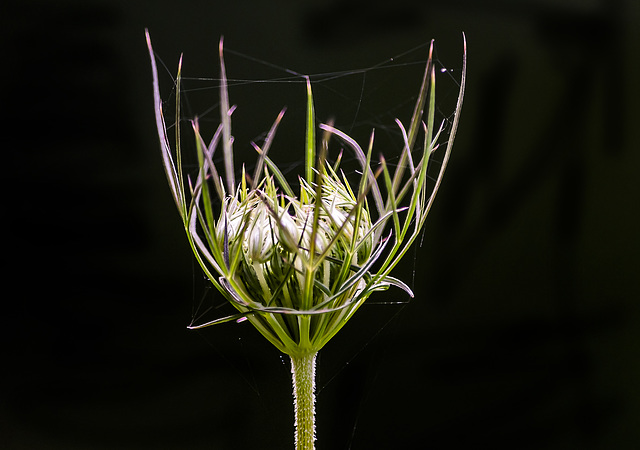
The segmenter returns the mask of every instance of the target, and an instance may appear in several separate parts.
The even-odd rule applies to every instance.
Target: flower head
[[[395,171],[391,175],[383,157],[375,172],[372,168],[373,132],[366,152],[348,135],[328,124],[319,125],[325,133],[323,145],[316,151],[315,122],[311,84],[307,77],[307,123],[305,153],[305,176],[300,178],[300,189],[297,195],[267,153],[285,110],[276,119],[262,147],[252,144],[258,153],[258,161],[252,178],[243,172],[238,185],[235,178],[230,113],[222,46],[220,41],[221,122],[209,146],[201,137],[197,120],[192,121],[200,169],[194,180],[186,180],[182,172],[180,145],[180,127],[176,125],[176,151],[172,150],[166,134],[154,55],[147,32],[147,40],[152,63],[156,120],[167,178],[195,256],[210,281],[239,312],[233,315],[190,328],[198,328],[245,317],[271,342],[283,352],[293,356],[315,353],[335,335],[373,292],[397,285],[413,296],[408,286],[389,274],[410,247],[420,232],[440,184],[451,151],[464,91],[464,69],[456,113],[449,134],[441,168],[431,192],[427,194],[426,175],[430,157],[444,128],[434,129],[435,93],[435,72],[430,51],[420,92],[408,130],[397,120],[405,144]],[[352,151],[361,165],[362,177],[354,186],[327,162],[327,142],[331,136],[337,137]],[[222,147],[224,159],[224,177],[220,176],[212,157],[218,146]],[[178,67],[175,114],[179,115],[181,62]],[[424,134],[418,162],[413,157],[420,128]],[[219,212],[213,210],[216,196],[220,205]]]

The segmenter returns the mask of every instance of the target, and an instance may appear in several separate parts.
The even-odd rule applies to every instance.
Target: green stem
[[[317,352],[301,355],[291,356],[295,419],[295,442],[296,450],[314,450],[315,432],[315,365]]]

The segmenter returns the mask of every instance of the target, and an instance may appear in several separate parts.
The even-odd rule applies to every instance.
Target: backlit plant
[[[278,115],[261,147],[252,143],[258,155],[253,174],[235,173],[230,107],[221,39],[219,48],[220,68],[220,124],[208,145],[201,135],[197,118],[191,121],[198,160],[198,171],[191,177],[185,177],[182,165],[180,121],[181,59],[176,76],[175,151],[170,146],[163,114],[155,59],[148,32],[147,43],[151,59],[156,122],[166,175],[192,250],[207,278],[237,310],[236,314],[190,328],[199,328],[235,320],[248,320],[268,340],[291,359],[294,394],[296,449],[313,450],[315,439],[315,361],[317,353],[347,322],[373,292],[395,286],[414,296],[407,284],[389,275],[420,233],[439,187],[450,155],[461,109],[465,83],[466,49],[465,45],[462,76],[455,114],[447,133],[435,124],[435,69],[432,59],[433,41],[430,48],[423,79],[408,129],[396,119],[404,144],[395,169],[391,171],[381,155],[377,164],[372,164],[374,132],[364,149],[350,136],[328,124],[318,125],[324,136],[317,142],[311,81],[306,77],[306,135],[303,149],[305,161],[304,172],[299,178],[299,191],[295,192],[268,153],[285,110]],[[327,158],[329,140],[332,136],[340,140],[359,162],[362,175],[357,183],[351,184],[339,169],[340,159],[332,165]],[[433,187],[427,190],[427,171],[431,155],[438,147],[443,140],[442,162]],[[215,151],[222,151],[223,176],[214,163]]]

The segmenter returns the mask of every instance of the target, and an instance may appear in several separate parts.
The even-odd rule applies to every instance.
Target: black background
[[[185,329],[206,287],[192,258],[163,175],[153,119],[150,70],[143,29],[149,27],[157,53],[174,74],[179,53],[185,51],[185,72],[217,77],[215,53],[220,34],[230,48],[307,74],[367,67],[436,37],[440,61],[459,69],[462,31],[466,32],[469,48],[468,89],[454,154],[427,226],[423,245],[397,273],[410,280],[415,261],[415,299],[407,305],[366,305],[320,355],[318,370],[318,449],[456,448],[527,449],[631,449],[640,446],[640,339],[638,206],[640,6],[634,1],[527,1],[263,2],[92,2],[24,2],[2,11],[2,69],[4,229],[3,361],[0,412],[0,447],[10,449],[292,449],[292,412],[288,362],[247,324],[227,324],[197,332]],[[281,106],[277,84],[270,97],[231,95],[251,138],[267,129]],[[401,293],[389,291],[377,301],[406,301]],[[401,88],[389,83],[387,96]]]

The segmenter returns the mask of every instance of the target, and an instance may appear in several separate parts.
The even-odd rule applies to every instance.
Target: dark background
[[[185,329],[204,294],[204,305],[221,303],[219,296],[207,291],[191,255],[163,175],[153,117],[150,68],[143,33],[149,27],[156,51],[174,74],[179,52],[185,51],[185,72],[215,77],[217,38],[224,33],[227,47],[306,74],[367,67],[435,38],[441,63],[460,69],[461,31],[466,32],[469,48],[468,90],[454,154],[427,226],[423,245],[396,274],[410,280],[415,263],[414,300],[407,305],[366,305],[320,355],[318,370],[318,449],[457,448],[526,449],[636,449],[640,443],[640,340],[638,204],[640,7],[635,0],[423,1],[216,2],[91,1],[24,3],[2,11],[2,82],[5,251],[2,391],[0,399],[0,447],[10,449],[292,449],[292,413],[288,362],[247,324],[227,324],[197,332]],[[246,126],[249,140],[267,129],[282,105],[277,84],[267,84],[271,98],[231,91],[240,135]],[[391,83],[381,91],[396,106],[395,89],[414,88],[413,80]],[[400,292],[387,291],[375,301],[407,301]],[[257,64],[257,78],[269,77],[267,66]],[[170,79],[164,71],[163,93],[171,94]],[[442,77],[445,97],[456,94]],[[216,92],[205,100],[213,106]]]

